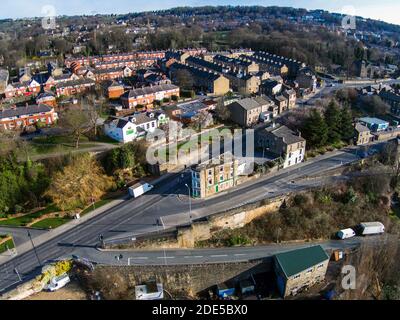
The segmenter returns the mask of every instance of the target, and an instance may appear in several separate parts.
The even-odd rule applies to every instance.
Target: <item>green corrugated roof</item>
[[[285,274],[288,278],[301,272],[330,258],[329,257],[322,247],[319,245],[315,246],[291,251],[277,254],[274,256]]]

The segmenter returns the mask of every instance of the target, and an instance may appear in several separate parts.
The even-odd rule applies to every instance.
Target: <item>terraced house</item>
[[[192,196],[198,198],[205,198],[226,190],[236,185],[238,173],[238,160],[227,154],[223,154],[219,159],[214,159],[192,167],[191,169],[192,185]]]
[[[217,95],[215,96],[225,95],[230,89],[230,83],[228,79],[222,75],[216,72],[206,71],[204,69],[174,62],[170,67],[169,71],[171,80],[176,82],[180,71],[185,70],[190,74],[193,80],[195,87],[199,89],[203,90],[211,95]]]
[[[24,107],[13,107],[8,109],[4,109],[0,110],[0,128],[6,130],[19,130],[23,129],[28,126],[32,126],[38,123],[42,125],[52,125],[57,121],[58,117],[57,113],[54,112],[54,108],[50,106],[43,104],[37,105],[28,105]]]
[[[143,88],[132,89],[121,96],[121,101],[124,108],[129,109],[134,109],[140,105],[146,107],[152,107],[155,101],[162,101],[165,99],[170,99],[173,97],[180,97],[180,87],[170,84],[161,84],[161,85],[145,87]]]
[[[262,148],[273,155],[282,159],[283,163],[282,164],[283,168],[285,168],[301,163],[304,159],[306,145],[306,141],[300,134],[297,134],[285,126],[273,124],[271,126],[257,132],[257,136],[256,139],[258,147]]]

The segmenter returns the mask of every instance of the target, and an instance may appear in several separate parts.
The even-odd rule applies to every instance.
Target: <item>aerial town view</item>
[[[141,4],[135,1],[2,0],[0,4],[0,305],[8,305],[7,300],[131,300],[136,307],[151,299],[152,315],[172,315],[178,318],[200,315],[245,314],[256,304],[293,300],[400,300],[400,3],[396,1],[265,1],[154,1]],[[191,311],[183,306],[190,300],[197,301]]]

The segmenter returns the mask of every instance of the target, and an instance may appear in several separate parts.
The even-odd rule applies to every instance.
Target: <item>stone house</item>
[[[318,283],[322,282],[325,278],[329,262],[329,257],[323,248],[319,245],[277,254],[274,257],[274,268],[277,279],[277,286],[282,297],[287,297],[298,293]]]

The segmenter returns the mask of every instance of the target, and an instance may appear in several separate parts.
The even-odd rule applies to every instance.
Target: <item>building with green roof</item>
[[[277,280],[278,289],[283,297],[296,294],[310,287],[315,284],[324,280],[329,261],[329,257],[323,248],[319,245],[314,246],[277,254],[274,258],[274,264]]]

